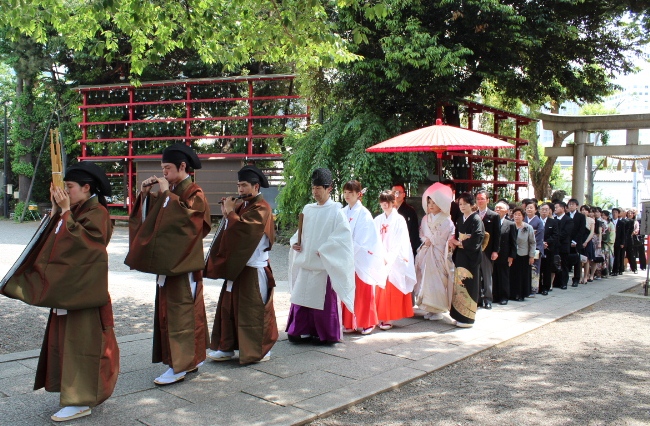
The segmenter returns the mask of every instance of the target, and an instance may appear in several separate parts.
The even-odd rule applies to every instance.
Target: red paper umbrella
[[[397,136],[367,148],[367,152],[379,153],[396,152],[435,152],[439,159],[444,151],[458,151],[484,149],[514,148],[513,144],[504,141],[487,135],[470,130],[442,124],[442,120],[436,119],[436,125],[426,127]]]
[[[397,136],[367,148],[366,152],[377,153],[402,152],[435,152],[437,157],[438,171],[440,177],[442,172],[442,154],[446,151],[458,151],[484,149],[514,148],[513,144],[504,141],[487,135],[470,130],[442,124],[442,120],[436,119],[436,125],[426,127]]]

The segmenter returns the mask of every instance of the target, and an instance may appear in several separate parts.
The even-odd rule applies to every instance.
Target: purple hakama
[[[338,300],[336,293],[333,291],[329,276],[327,281],[324,304],[323,310],[315,309],[293,304],[291,304],[287,325],[286,332],[290,335],[297,337],[307,335],[316,336],[322,341],[333,342],[337,342],[341,340],[341,325],[339,317]]]

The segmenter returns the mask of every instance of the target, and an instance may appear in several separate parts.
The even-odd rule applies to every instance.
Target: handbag
[[[595,255],[593,261],[595,263],[604,263],[605,260],[601,248],[599,248],[595,250]]]
[[[481,245],[481,251],[485,251],[489,243],[490,238],[490,234],[487,232],[485,232],[484,235],[485,235]]]

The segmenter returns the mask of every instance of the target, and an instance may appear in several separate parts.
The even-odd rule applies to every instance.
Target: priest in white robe
[[[338,299],[353,313],[354,311],[355,281],[354,274],[354,253],[351,229],[341,209],[341,204],[330,199],[333,181],[331,173],[327,168],[315,169],[312,175],[312,194],[317,203],[306,205],[303,210],[303,226],[290,240],[291,247],[289,263],[289,284],[291,295],[291,305],[286,330],[290,341],[295,343],[311,341],[317,344],[338,342],[341,338],[341,321]],[[301,244],[297,243],[301,231]]]

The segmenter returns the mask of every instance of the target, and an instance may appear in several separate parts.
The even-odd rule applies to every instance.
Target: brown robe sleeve
[[[47,236],[42,243],[35,247],[4,288],[3,293],[7,296],[21,300],[31,305],[72,310],[104,306],[109,302],[108,287],[108,258],[106,247],[113,231],[108,211],[94,199],[90,199],[83,205],[61,215],[55,215],[46,230]]]
[[[188,187],[182,188],[180,194],[170,191],[148,197],[150,205],[144,223],[142,219],[142,208],[144,200],[139,196],[136,201],[136,207],[132,212],[129,220],[130,248],[124,264],[142,272],[171,276],[203,270],[204,264],[202,239],[210,232],[210,218],[209,207],[201,188],[192,182]]]
[[[241,206],[227,215],[228,223],[227,228],[219,235],[208,255],[206,267],[204,275],[209,278],[221,278],[234,281],[239,276],[256,249],[263,235],[267,235],[270,243],[266,251],[270,250],[275,238],[275,230],[271,207],[260,195],[259,198],[245,208]]]

